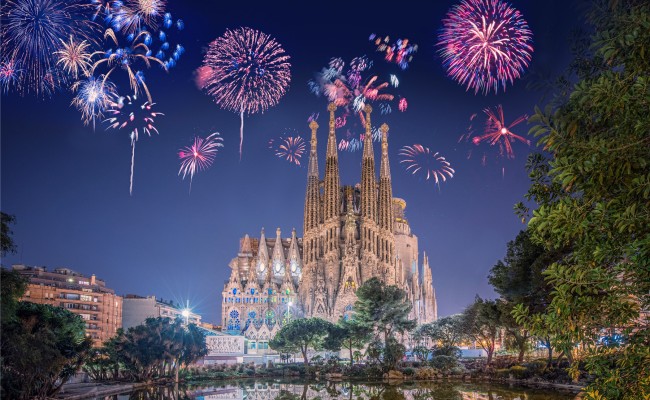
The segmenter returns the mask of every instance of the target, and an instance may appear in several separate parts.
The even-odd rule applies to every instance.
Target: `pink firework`
[[[303,138],[299,136],[281,136],[278,140],[272,139],[269,143],[269,147],[274,153],[278,157],[296,165],[300,166],[300,160],[306,149],[306,144]]]
[[[401,98],[398,105],[399,111],[403,112],[406,111],[407,107],[408,107],[408,103],[406,99],[407,98]]]
[[[477,145],[484,141],[488,142],[492,146],[499,145],[501,155],[505,154],[509,158],[514,158],[514,152],[512,148],[512,141],[517,140],[530,146],[530,141],[512,132],[511,128],[527,120],[528,116],[523,114],[508,125],[505,123],[502,105],[498,105],[495,112],[487,107],[484,111],[488,118],[486,122],[485,133],[481,136],[476,136],[472,138],[472,142]]]
[[[462,0],[461,3],[452,7],[444,20],[438,43],[440,53],[449,76],[468,89],[473,88],[476,94],[481,91],[485,94],[492,90],[496,93],[500,85],[504,91],[508,82],[513,83],[527,68],[532,56],[532,33],[520,12],[503,0]]]
[[[179,150],[178,154],[181,164],[178,175],[182,175],[182,179],[189,175],[190,179],[190,190],[194,174],[199,171],[209,168],[212,164],[219,148],[223,146],[223,140],[218,132],[214,132],[205,138],[195,137],[192,145],[183,148]]]
[[[427,181],[432,179],[434,183],[438,185],[442,182],[446,182],[446,180],[454,176],[455,171],[444,157],[437,152],[430,151],[430,149],[419,144],[415,144],[412,146],[405,146],[401,148],[399,154],[401,157],[400,163],[405,165],[406,170],[413,175],[419,175],[425,178]]]
[[[218,38],[211,43],[198,74],[197,82],[206,93],[211,96],[220,107],[240,114],[240,158],[242,152],[244,113],[250,114],[264,111],[269,108],[275,106],[286,92],[291,79],[289,57],[277,41],[269,35],[251,28],[244,27],[231,30],[227,30],[224,35]]]

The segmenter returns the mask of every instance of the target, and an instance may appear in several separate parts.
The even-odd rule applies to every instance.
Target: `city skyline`
[[[69,268],[102,279],[119,294],[153,295],[185,304],[188,299],[191,308],[210,322],[220,321],[220,292],[231,271],[228,266],[243,235],[257,236],[262,228],[271,233],[279,226],[285,239],[294,227],[302,237],[303,206],[307,179],[307,151],[298,166],[277,158],[267,145],[286,131],[296,131],[308,142],[308,116],[320,112],[319,153],[324,155],[327,99],[310,94],[307,83],[333,57],[351,58],[365,54],[373,59],[378,73],[396,72],[400,79],[400,91],[409,101],[408,110],[385,115],[373,114],[373,124],[390,124],[390,151],[394,196],[406,200],[406,216],[429,257],[441,317],[461,311],[476,295],[495,297],[486,279],[490,268],[505,255],[506,245],[524,226],[512,212],[513,204],[522,200],[529,183],[524,167],[527,154],[537,147],[515,144],[515,159],[497,158],[489,146],[480,147],[458,140],[467,130],[472,116],[502,104],[508,122],[544,104],[543,91],[526,89],[542,77],[555,77],[568,65],[570,30],[576,26],[565,3],[532,4],[515,1],[532,29],[535,49],[528,72],[502,93],[477,96],[447,77],[435,47],[440,22],[454,1],[424,6],[405,3],[402,7],[404,18],[392,17],[391,24],[380,23],[391,11],[358,5],[327,4],[360,20],[343,31],[334,28],[326,7],[311,9],[306,4],[290,10],[267,4],[255,4],[256,14],[245,13],[246,5],[230,4],[219,8],[198,2],[169,2],[170,12],[186,21],[182,37],[187,52],[171,72],[151,71],[147,81],[161,116],[157,125],[160,134],[142,138],[138,145],[133,195],[129,195],[130,142],[124,132],[105,131],[105,125],[84,126],[76,109],[70,106],[72,94],[65,89],[43,100],[14,93],[2,94],[2,211],[17,216],[13,229],[18,252],[3,259],[5,267],[15,263]],[[291,57],[291,86],[277,106],[245,118],[243,153],[239,161],[239,115],[222,110],[194,85],[194,76],[209,42],[230,29],[247,25],[274,36]],[[443,154],[456,170],[455,177],[437,186],[411,175],[399,162],[399,148],[417,143]],[[195,175],[190,193],[189,182],[178,177],[177,150],[189,144],[195,135],[203,136],[218,130],[225,141],[212,167]],[[405,72],[383,62],[367,38],[372,33],[408,38],[420,47]],[[355,185],[361,179],[361,152],[339,152],[342,185]],[[527,137],[528,124],[520,124],[516,133]],[[379,145],[375,142],[375,160],[379,160]],[[483,150],[487,153],[486,166],[481,161]],[[324,157],[319,159],[319,169],[324,170]]]

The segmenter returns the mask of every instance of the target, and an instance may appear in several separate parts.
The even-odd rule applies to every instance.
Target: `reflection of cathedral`
[[[231,275],[223,290],[222,316],[224,330],[242,331],[249,340],[251,349],[264,350],[268,341],[286,320],[300,316],[317,316],[335,322],[340,318],[348,318],[353,309],[356,289],[371,277],[378,277],[388,284],[395,284],[405,289],[413,306],[412,317],[422,324],[437,319],[437,307],[431,272],[426,254],[419,263],[418,237],[413,234],[404,215],[405,201],[392,196],[392,185],[388,155],[387,124],[382,125],[380,177],[377,182],[370,121],[371,108],[367,106],[365,112],[366,128],[362,162],[361,183],[354,186],[340,185],[335,124],[335,105],[329,105],[330,116],[324,179],[320,179],[316,147],[318,126],[315,121],[310,124],[312,134],[304,214],[303,238],[297,238],[295,228],[290,239],[283,239],[279,227],[274,238],[266,238],[263,228],[259,239],[246,236],[240,241],[239,255],[230,262]]]

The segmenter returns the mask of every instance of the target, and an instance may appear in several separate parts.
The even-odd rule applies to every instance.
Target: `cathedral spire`
[[[313,229],[317,227],[320,221],[320,199],[319,178],[317,152],[317,140],[316,133],[319,126],[316,121],[312,121],[309,125],[312,131],[311,140],[311,146],[309,160],[308,176],[304,214],[304,229],[303,233],[306,234]],[[311,255],[312,249],[307,249],[306,261],[312,260],[314,256]]]
[[[391,262],[394,257],[394,251],[393,228],[394,218],[393,214],[392,187],[388,154],[388,145],[387,136],[389,128],[387,124],[383,124],[380,129],[382,136],[381,148],[382,152],[380,170],[379,195],[379,226],[382,233],[380,248],[380,259],[385,262]]]
[[[340,198],[340,184],[338,160],[335,130],[335,111],[337,107],[334,103],[330,103],[328,109],[330,113],[329,128],[329,134],[328,138],[326,160],[325,183],[325,191],[324,222],[333,218],[337,218],[339,214]]]
[[[273,250],[272,257],[272,262],[273,274],[281,279],[285,272],[285,260],[281,236],[281,232],[280,228],[277,228],[276,233],[276,237]]]
[[[372,109],[371,105],[366,105],[364,110],[366,114],[366,130],[364,140],[364,145],[362,163],[361,190],[361,231],[362,251],[365,253],[371,253],[377,255],[377,234],[376,230],[377,216],[377,188],[373,146],[372,145],[371,120],[370,116]]]

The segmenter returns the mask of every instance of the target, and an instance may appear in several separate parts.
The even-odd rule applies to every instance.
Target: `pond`
[[[554,400],[576,400],[576,394],[551,389],[541,390],[493,384],[453,382],[412,382],[396,384],[390,384],[378,382],[370,383],[344,382],[311,382],[307,383],[303,380],[252,380],[247,380],[210,383],[177,387],[157,387],[134,391],[128,394],[105,397],[99,400],[210,400],[214,399],[225,400],[328,400],[332,399],[351,400]]]

